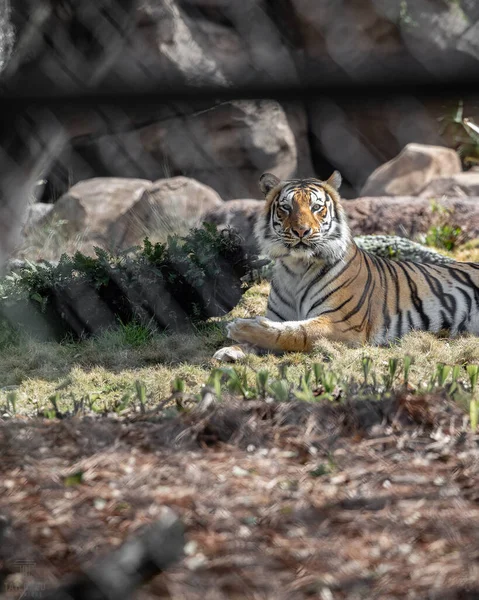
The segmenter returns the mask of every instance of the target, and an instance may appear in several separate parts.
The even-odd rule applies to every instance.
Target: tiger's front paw
[[[272,339],[275,340],[279,333],[278,328],[279,324],[264,317],[257,317],[253,319],[237,319],[227,326],[228,337],[238,342],[246,342],[261,347],[269,347]]]

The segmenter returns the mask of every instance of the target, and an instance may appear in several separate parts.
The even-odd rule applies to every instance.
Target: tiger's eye
[[[319,211],[322,207],[322,205],[318,204],[316,204],[312,206],[312,209],[314,212]]]
[[[290,208],[289,205],[286,205],[284,204],[279,206],[280,210],[282,210],[284,212],[288,213],[290,212]]]

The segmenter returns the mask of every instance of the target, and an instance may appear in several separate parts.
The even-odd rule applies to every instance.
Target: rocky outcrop
[[[355,76],[364,71],[380,57],[384,60],[397,59],[405,53],[396,19],[391,19],[381,8],[382,3],[369,0],[355,0],[347,2],[319,2],[315,0],[291,0],[296,20],[297,36],[309,62],[320,61],[332,71],[339,68]],[[321,76],[312,72],[311,76],[313,80]]]
[[[391,197],[366,197],[342,202],[344,207],[353,235],[392,235],[412,237],[427,232],[430,227],[437,223],[437,214],[429,199],[415,196],[401,197]],[[217,224],[218,227],[232,226],[237,228],[249,249],[258,252],[253,232],[255,220],[265,204],[261,201],[249,200],[234,200],[215,210],[205,214],[204,219]],[[479,237],[479,196],[468,198],[449,198],[438,203],[450,212],[449,224],[461,227],[464,239]]]
[[[11,20],[11,9],[10,0],[4,0],[0,5],[0,73],[5,69],[12,51],[14,40],[14,31]]]
[[[441,177],[432,181],[420,192],[419,196],[427,198],[440,198],[444,196],[449,197],[474,196],[479,196],[479,172],[470,171],[460,173],[447,177]]]
[[[54,208],[53,204],[49,204],[39,202],[31,204],[27,207],[27,211],[23,221],[23,225],[22,234],[27,235],[46,219],[53,209]]]
[[[264,201],[251,199],[236,199],[228,202],[219,207],[205,213],[201,219],[206,222],[215,224],[220,230],[232,226],[242,237],[247,251],[253,254],[257,252],[257,245],[254,234],[254,226],[257,216],[265,206]]]
[[[319,2],[315,0],[292,0],[296,18],[299,39],[310,60],[323,60],[326,64],[328,55],[345,71],[356,76],[385,73],[389,76],[393,73],[408,73],[413,76],[430,73],[441,76],[463,72],[473,69],[479,57],[479,39],[476,34],[479,8],[475,0],[446,1],[440,0],[418,0],[403,2],[395,0],[352,0],[348,2]]]
[[[227,87],[243,82],[255,82],[266,76],[273,82],[293,81],[297,75],[295,62],[291,50],[285,43],[278,29],[268,13],[268,2],[263,0],[245,0],[241,2],[219,2],[207,0],[165,0],[161,3],[154,0],[147,0],[140,3],[138,9],[138,25],[131,49],[131,55],[127,58],[147,67],[153,77],[160,71],[168,83],[185,84],[200,87],[208,86]],[[141,71],[136,76],[141,79]]]
[[[283,178],[295,174],[298,164],[298,151],[293,126],[301,147],[301,162],[303,175],[310,175],[312,167],[307,144],[306,117],[300,107],[291,107],[290,118],[276,101],[234,101],[217,105],[211,104],[203,110],[177,106],[176,110],[160,111],[161,116],[155,114],[150,123],[141,126],[140,115],[135,115],[133,122],[124,117],[118,121],[117,132],[105,133],[108,128],[97,119],[96,132],[88,120],[69,120],[69,128],[75,127],[75,137],[59,156],[53,175],[58,177],[58,187],[65,185],[65,173],[84,179],[100,176],[140,178],[152,180],[184,174],[214,188],[224,200],[240,196],[249,196],[257,193],[257,181],[261,173],[268,170]],[[81,134],[82,128],[89,131],[88,135]],[[66,169],[69,164],[75,168]]]
[[[114,178],[93,178],[76,184],[56,202],[54,208],[47,217],[49,221],[64,221],[64,231],[69,235],[81,234],[84,240],[96,240],[107,245],[111,239],[111,246],[120,247],[129,239],[136,237],[138,228],[142,226],[145,230],[147,219],[150,214],[148,191],[152,185],[150,181],[138,179]],[[118,221],[123,224],[121,228],[117,226]]]
[[[352,232],[356,235],[373,234],[394,234],[402,236],[413,237],[421,233],[425,233],[431,226],[437,222],[437,213],[433,208],[429,199],[409,196],[410,197],[365,197],[352,200],[343,203]],[[461,227],[465,239],[479,237],[479,197],[471,197],[469,198],[449,198],[438,203],[450,212],[449,224]]]
[[[10,74],[13,83],[24,88],[49,86],[60,92],[74,92],[83,87],[99,86],[105,90],[147,90],[159,85],[166,92],[181,89],[215,87],[220,89],[241,83],[258,82],[266,76],[270,82],[293,82],[298,76],[293,54],[270,15],[279,11],[270,11],[266,0],[244,0],[240,2],[211,2],[207,0],[99,0],[95,3],[73,0],[12,0],[21,53]]]
[[[370,175],[361,191],[361,196],[394,196],[417,195],[429,183],[436,178],[455,175],[461,172],[461,164],[457,153],[449,148],[411,143],[407,145],[399,155],[381,166]]]
[[[309,86],[369,81],[392,81],[395,74],[420,81],[429,73],[454,74],[477,65],[479,8],[474,0],[456,2],[440,0],[353,0],[349,2],[317,0],[244,0],[240,2],[217,0],[99,0],[95,2],[68,0],[8,0],[0,11],[0,23],[6,23],[0,38],[0,67],[7,88],[20,93],[68,93],[74,96],[99,89],[111,94],[112,104],[99,110],[61,105],[54,116],[62,142],[35,177],[49,180],[41,199],[52,203],[78,181],[96,177],[124,177],[154,180],[181,175],[191,177],[215,189],[223,199],[256,196],[258,176],[267,169],[281,176],[327,176],[336,167],[344,173],[344,197],[363,195],[416,195],[431,179],[422,167],[406,181],[401,175],[380,178],[382,171],[374,173],[376,189],[366,177],[411,141],[448,145],[455,137],[442,134],[436,118],[448,111],[441,103],[407,96],[365,104],[326,99],[326,94],[300,94],[300,100],[281,105],[271,101],[216,102],[215,91],[264,88],[292,89],[298,84]],[[141,101],[116,105],[116,93],[137,95]],[[164,101],[147,103],[142,92],[161,91]],[[25,156],[25,148],[36,147],[26,136],[14,158]],[[13,29],[17,39],[16,51],[10,56]],[[455,174],[447,169],[434,177]],[[474,117],[473,107],[464,113]],[[26,178],[22,167],[18,179]]]
[[[152,214],[149,220],[149,227],[174,232],[178,225],[189,228],[197,225],[205,213],[215,210],[220,210],[224,203],[218,194],[211,188],[191,178],[179,176],[162,180],[155,181],[148,191],[149,202],[152,209]]]
[[[334,2],[322,0],[245,0],[241,2],[209,0],[102,0],[92,3],[69,0],[11,0],[21,53],[12,69],[14,82],[24,88],[51,85],[61,92],[76,91],[83,86],[99,85],[104,89],[147,90],[160,84],[164,90],[210,87],[222,89],[235,86],[313,84],[323,82],[325,77],[345,81],[351,76],[358,80],[397,73],[401,75],[444,74],[477,66],[479,56],[476,32],[479,13],[475,1],[416,0],[412,3],[393,0],[355,0]]]
[[[9,0],[12,8],[12,24],[17,38],[15,48],[5,71],[5,82],[10,86],[34,95],[41,90],[56,93],[76,93],[92,86],[106,84],[118,88],[118,65],[122,65],[137,18],[137,0],[100,0],[94,3],[72,0]],[[129,65],[128,60],[124,66],[124,81],[128,77]]]
[[[402,39],[410,52],[429,72],[439,76],[452,75],[457,76],[459,72],[466,73],[470,69],[476,69],[479,57],[479,39],[477,35],[477,21],[479,17],[478,3],[473,1],[447,2],[439,0],[414,0],[414,2],[398,3],[391,0],[381,0],[384,5],[398,13]]]
[[[199,222],[203,213],[222,204],[220,197],[211,189],[189,178],[178,177],[152,182],[147,180],[122,178],[95,178],[78,183],[59,199],[47,217],[48,221],[59,220],[65,221],[64,230],[70,235],[81,235],[83,242],[94,242],[109,248],[125,248],[138,243],[150,231],[169,233],[193,226]]]

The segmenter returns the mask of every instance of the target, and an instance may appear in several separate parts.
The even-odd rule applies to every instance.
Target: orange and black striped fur
[[[256,225],[256,237],[263,251],[276,260],[266,316],[253,319],[237,319],[228,326],[228,336],[237,341],[272,350],[309,351],[321,337],[341,341],[351,345],[384,344],[396,340],[414,329],[435,332],[447,330],[453,335],[464,332],[479,334],[479,264],[455,262],[442,266],[406,261],[391,261],[368,253],[358,248],[350,233],[338,194],[342,176],[337,171],[326,181],[311,179],[282,181],[267,172],[260,178],[260,186],[265,196],[265,208]]]

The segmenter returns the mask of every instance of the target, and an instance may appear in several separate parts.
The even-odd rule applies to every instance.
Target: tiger
[[[395,342],[409,332],[419,330],[438,333],[445,329],[452,336],[463,333],[479,334],[479,264],[454,261],[443,265],[425,264],[409,260],[397,261],[374,255],[358,247],[353,239],[341,201],[339,190],[342,180],[340,173],[336,171],[325,181],[314,178],[281,180],[271,173],[264,173],[260,179],[260,188],[265,198],[265,205],[255,224],[255,234],[262,252],[275,259],[266,315],[248,319],[238,318],[227,325],[228,337],[246,346],[271,351],[310,352],[322,338],[342,342],[349,346],[372,345],[386,345]]]

